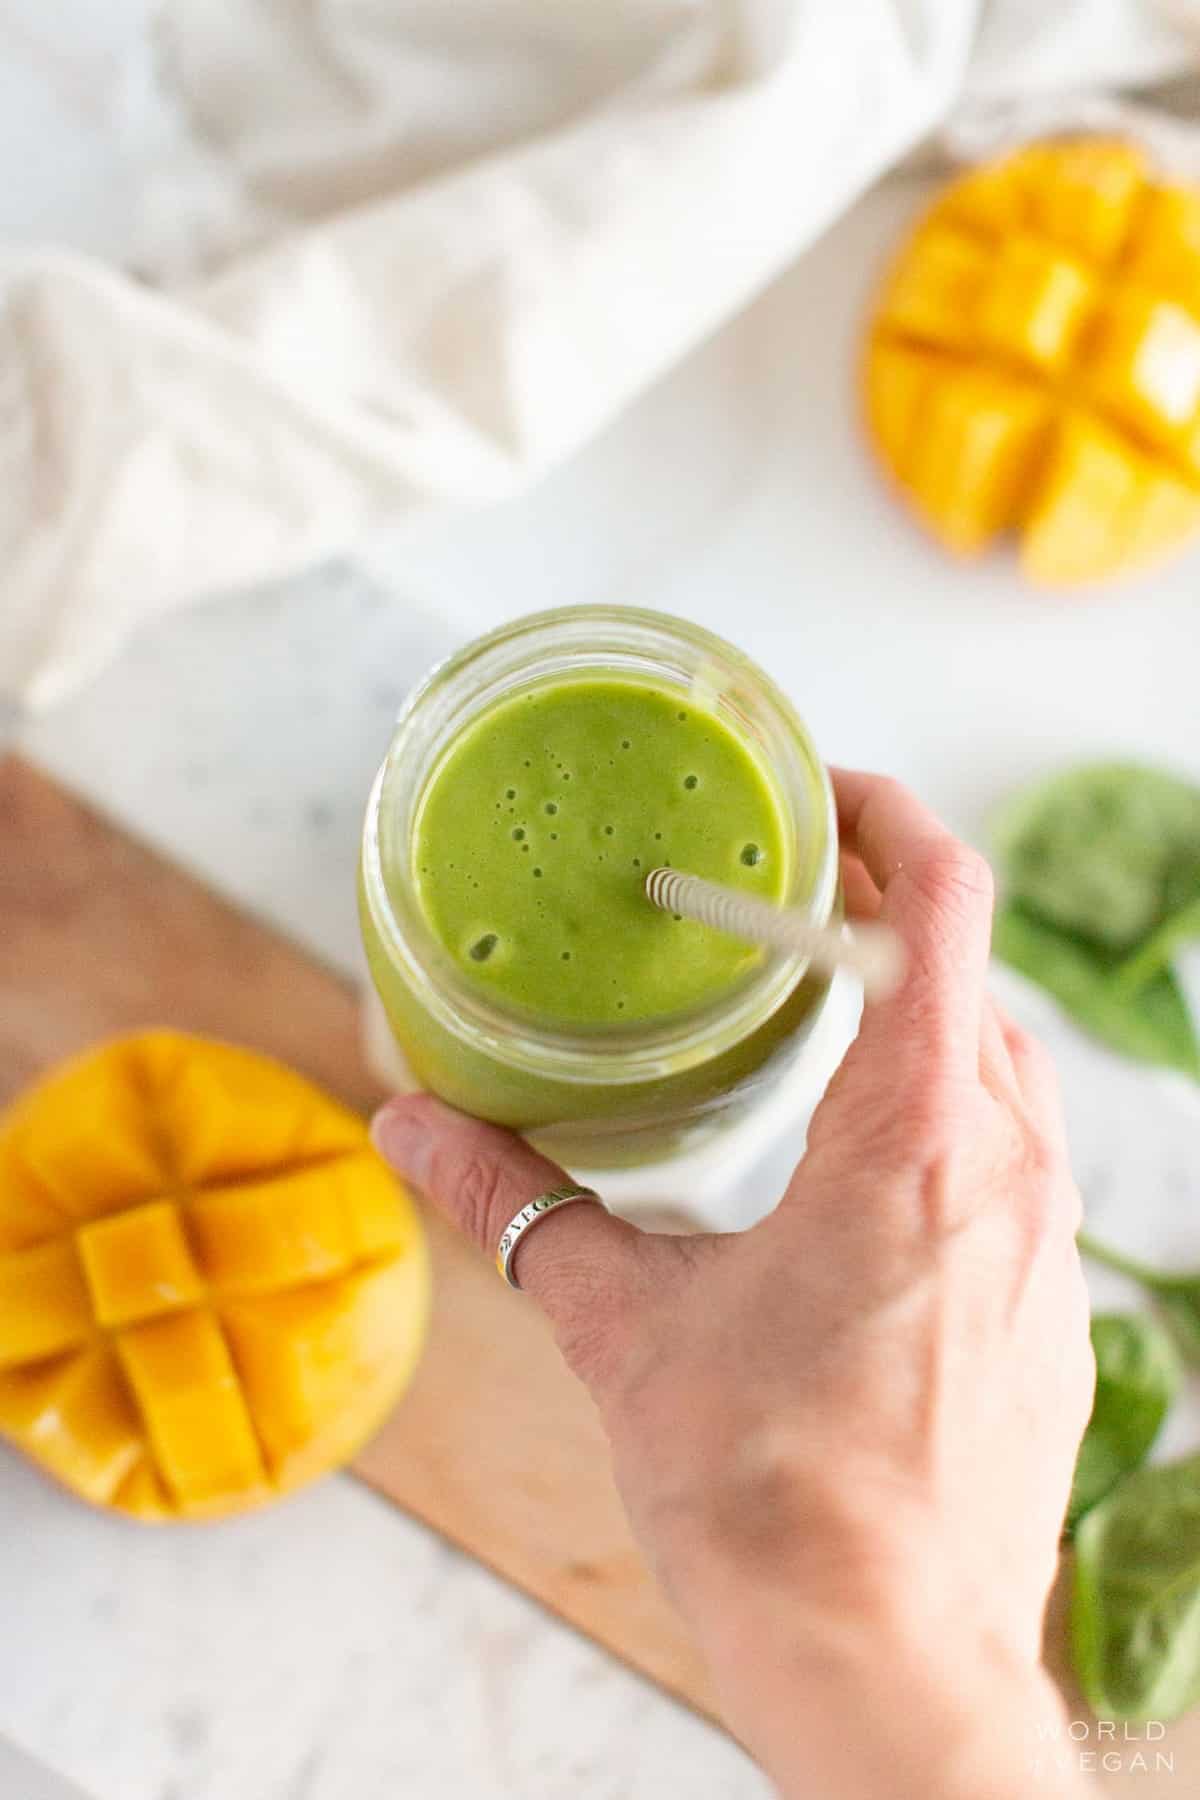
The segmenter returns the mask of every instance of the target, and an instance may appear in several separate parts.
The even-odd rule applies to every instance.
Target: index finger
[[[868,1010],[867,1017],[891,1028],[900,1022],[927,1048],[936,1043],[977,1053],[990,947],[994,886],[989,865],[979,853],[959,840],[904,785],[887,777],[841,770],[831,770],[843,847],[857,854],[881,893],[880,918],[896,931],[907,951],[907,975],[898,993]]]
[[[429,1094],[408,1094],[388,1101],[374,1117],[371,1136],[382,1155],[491,1256],[523,1209],[569,1181],[566,1173],[514,1133],[462,1114]],[[578,1326],[580,1312],[595,1320],[603,1306],[619,1303],[637,1277],[639,1232],[600,1206],[578,1205],[548,1213],[535,1230],[522,1238],[514,1263],[518,1284],[535,1298],[562,1331]]]

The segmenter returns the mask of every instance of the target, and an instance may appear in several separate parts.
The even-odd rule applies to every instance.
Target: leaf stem
[[[1175,1274],[1146,1265],[1096,1240],[1084,1229],[1076,1233],[1076,1242],[1081,1254],[1092,1261],[1133,1279],[1153,1293],[1162,1296],[1176,1295],[1185,1290],[1200,1286],[1200,1273]]]
[[[1130,955],[1114,969],[1111,979],[1113,991],[1123,999],[1132,999],[1172,961],[1175,951],[1200,935],[1200,897],[1197,897],[1166,920]]]
[[[1076,1242],[1081,1254],[1092,1261],[1133,1279],[1153,1291],[1160,1291],[1167,1287],[1179,1285],[1179,1278],[1167,1275],[1129,1257],[1092,1237],[1087,1231],[1081,1229],[1076,1236]]]

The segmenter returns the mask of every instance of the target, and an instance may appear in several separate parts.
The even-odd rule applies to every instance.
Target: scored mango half
[[[1016,536],[1023,571],[1039,586],[1062,587],[1095,582],[1161,561],[1200,531],[1200,191],[1155,180],[1143,151],[1121,140],[1077,139],[1037,144],[955,180],[920,220],[888,273],[869,327],[864,370],[868,431],[881,461],[917,518],[952,552],[979,555],[1005,533]]]
[[[0,1433],[81,1496],[143,1519],[204,1518],[261,1505],[346,1461],[381,1423],[413,1374],[427,1329],[431,1282],[423,1230],[412,1199],[371,1148],[363,1122],[303,1078],[257,1053],[182,1034],[158,1030],[110,1042],[51,1073],[0,1117]]]

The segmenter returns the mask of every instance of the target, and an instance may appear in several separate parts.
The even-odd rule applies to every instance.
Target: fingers
[[[569,1180],[562,1170],[513,1133],[468,1117],[429,1095],[418,1094],[390,1100],[374,1118],[371,1135],[382,1155],[472,1240],[493,1257],[505,1226],[533,1199]],[[574,1310],[622,1298],[637,1270],[637,1231],[596,1205],[585,1202],[555,1209],[525,1235],[513,1256],[512,1270],[523,1289],[532,1295],[557,1324],[571,1330]]]
[[[959,840],[899,782],[873,775],[832,770],[844,851],[857,855],[881,896],[879,915],[903,940],[908,956],[908,974],[897,995],[868,1008],[863,1029],[913,1044],[920,1051],[949,1050],[974,1062],[980,1037],[991,929],[993,886],[986,860]]]
[[[878,918],[881,902],[880,892],[857,854],[844,850],[840,856],[841,879],[846,914],[851,920],[872,922]]]
[[[991,1001],[1005,1043],[1024,1106],[1031,1120],[1050,1145],[1066,1156],[1067,1135],[1057,1068],[1050,1053],[1041,1042],[1018,1025],[998,1002]]]
[[[979,1071],[982,1084],[997,1100],[1011,1109],[1023,1107],[1024,1099],[996,1004],[990,994],[985,994],[981,1018]]]

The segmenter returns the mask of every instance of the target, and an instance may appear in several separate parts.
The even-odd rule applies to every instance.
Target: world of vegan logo
[[[1083,1773],[1175,1774],[1176,1765],[1175,1751],[1165,1746],[1166,1726],[1163,1721],[1149,1720],[1135,1724],[1110,1720],[1075,1719],[1064,1722],[1042,1722],[1037,1729],[1037,1744],[1030,1761],[1033,1774],[1038,1775],[1076,1770]]]

